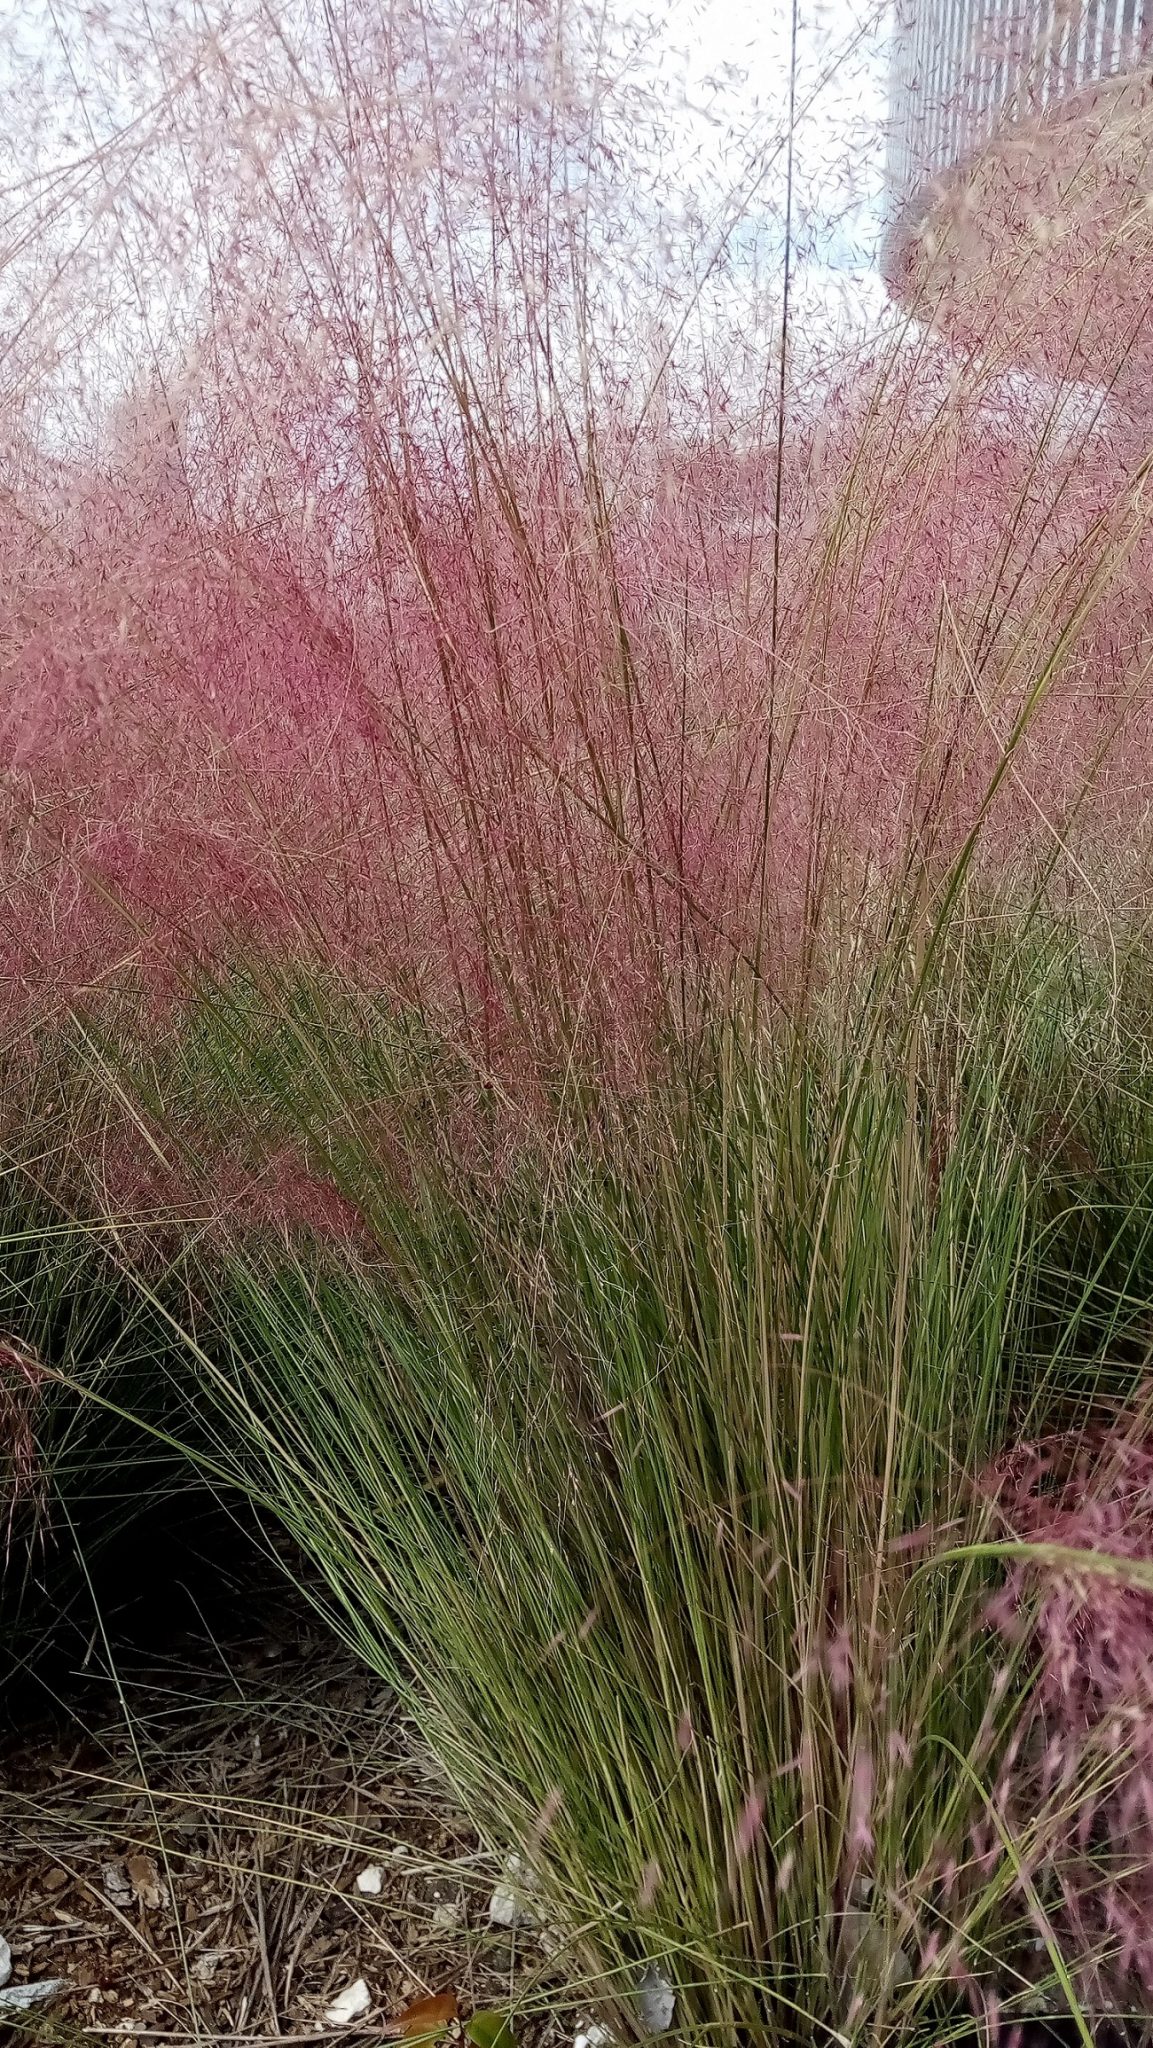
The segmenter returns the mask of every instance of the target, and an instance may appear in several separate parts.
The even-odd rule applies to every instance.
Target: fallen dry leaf
[[[387,2038],[410,2041],[424,2039],[446,2029],[458,2016],[458,2002],[453,1992],[424,1998],[411,2004],[388,2022],[384,2030]]]
[[[154,1858],[148,1854],[138,1853],[125,1858],[125,1869],[135,1895],[148,1910],[155,1910],[163,1904],[164,1892],[158,1868]]]

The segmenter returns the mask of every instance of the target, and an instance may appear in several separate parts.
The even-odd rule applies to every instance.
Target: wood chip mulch
[[[490,1927],[487,1906],[500,1873],[461,1818],[407,1731],[387,1690],[360,1670],[307,1615],[237,1646],[212,1643],[89,1691],[81,1715],[20,1731],[0,1752],[0,1929],[12,1950],[13,1982],[62,1977],[69,1989],[19,2024],[46,2040],[93,2038],[130,2044],[230,2041],[256,2048],[288,2040],[384,2038],[389,2018],[411,2000],[451,1990],[463,2013],[491,2007],[513,2012],[518,2048],[552,2048],[572,2038],[549,1995],[556,1968],[534,1930]],[[342,2030],[323,2018],[337,1995],[360,1977],[369,1988],[370,2009]],[[380,1892],[358,1889],[359,1873],[379,1870]]]

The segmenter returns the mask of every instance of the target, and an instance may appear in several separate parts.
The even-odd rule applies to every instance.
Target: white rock
[[[370,2010],[373,2002],[366,1981],[359,1977],[343,1989],[324,2013],[324,2024],[334,2027],[342,2027],[361,2017]]]
[[[645,2031],[656,2034],[664,2033],[671,2027],[675,2010],[675,1994],[669,1981],[656,1966],[649,1966],[637,1982],[637,2014],[640,2025]]]
[[[12,1970],[12,1961],[10,1947],[4,1936],[0,1936],[0,1987],[6,1985],[11,1976]]]
[[[598,2022],[586,2018],[581,2022],[573,2042],[573,2048],[607,2048],[613,2039],[610,2029]]]
[[[15,1985],[10,1984],[0,1989],[0,2012],[6,2010],[24,2010],[58,1995],[68,1988],[67,1979],[55,1978]]]
[[[520,1903],[515,1895],[508,1887],[501,1883],[494,1889],[489,1904],[488,1915],[491,1925],[511,1928],[521,1923],[522,1917]]]
[[[503,1878],[493,1891],[489,1906],[489,1920],[491,1925],[512,1928],[520,1926],[530,1928],[535,1925],[535,1918],[524,1894],[531,1889],[531,1882],[519,1857],[514,1854],[507,1859]]]
[[[383,1887],[383,1871],[379,1865],[369,1865],[360,1871],[356,1878],[356,1887],[360,1893],[379,1896]]]

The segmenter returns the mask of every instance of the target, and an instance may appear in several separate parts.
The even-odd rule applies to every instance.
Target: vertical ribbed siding
[[[923,183],[987,140],[1001,120],[1039,111],[1088,84],[1134,67],[1153,42],[1153,0],[1029,0],[1024,9],[1020,0],[895,0],[887,176],[891,213],[897,217]]]

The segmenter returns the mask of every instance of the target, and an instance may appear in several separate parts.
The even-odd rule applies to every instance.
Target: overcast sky
[[[863,223],[876,215],[882,195],[889,73],[889,9],[873,0],[800,0],[797,28],[797,103],[804,116],[797,133],[802,204],[833,219],[848,209],[857,211]],[[741,119],[762,121],[767,131],[780,131],[787,116],[792,18],[788,0],[667,0],[661,32],[671,62],[685,79],[686,138],[703,151],[721,148],[725,132]],[[829,253],[839,262],[845,251]]]

